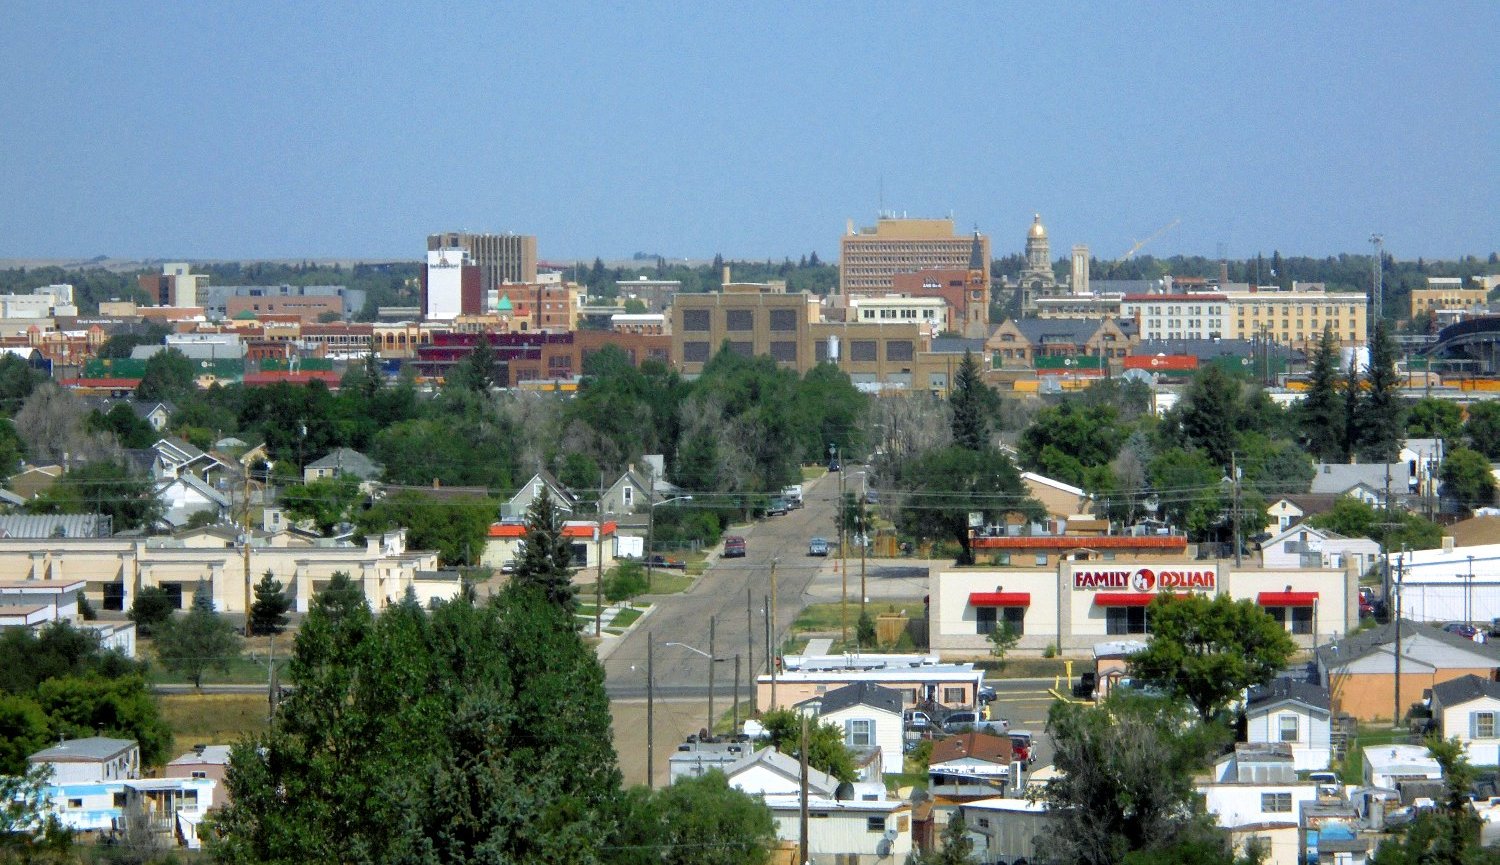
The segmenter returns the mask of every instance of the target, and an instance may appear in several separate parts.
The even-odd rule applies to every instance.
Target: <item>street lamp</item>
[[[648,530],[645,553],[647,572],[647,593],[651,593],[653,574],[653,544],[654,522],[654,509],[658,506],[678,501],[692,501],[692,495],[685,495],[669,498],[659,502],[649,503],[648,508]]]
[[[715,718],[714,709],[715,689],[714,691],[715,673],[714,663],[728,662],[730,657],[717,657],[711,652],[705,652],[688,644],[680,642],[668,642],[663,645],[684,648],[709,660],[708,709],[708,722],[706,729],[710,738],[714,735]],[[734,692],[732,708],[733,716],[733,729],[737,731],[739,727],[738,707],[740,671],[740,656],[737,652],[732,658],[735,665]],[[710,650],[714,645],[716,618],[710,618]]]

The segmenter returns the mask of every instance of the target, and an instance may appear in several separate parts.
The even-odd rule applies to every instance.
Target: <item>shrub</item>
[[[138,592],[127,616],[136,624],[141,636],[150,636],[154,630],[169,619],[175,610],[175,606],[169,594],[164,589],[157,587],[145,587]]]
[[[647,588],[645,570],[639,562],[623,561],[606,573],[603,587],[605,598],[611,602],[618,602],[628,600],[645,592]]]

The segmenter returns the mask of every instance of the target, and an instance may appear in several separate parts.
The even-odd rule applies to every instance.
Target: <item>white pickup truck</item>
[[[780,496],[790,508],[799,508],[803,506],[803,488],[801,484],[796,484],[783,487]]]

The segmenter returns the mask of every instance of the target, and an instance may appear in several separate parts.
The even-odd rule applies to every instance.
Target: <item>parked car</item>
[[[650,556],[650,565],[654,568],[681,569],[685,568],[686,564],[683,560],[669,558],[658,554]]]
[[[841,464],[839,460],[835,459],[828,462],[828,472],[841,472]]]
[[[1012,748],[1013,759],[1028,766],[1035,762],[1035,756],[1032,748],[1033,732],[1025,730],[1015,730],[1009,732]]]
[[[932,719],[924,710],[904,710],[903,715],[903,724],[906,732],[927,733],[936,730],[937,726]]]
[[[785,500],[788,506],[793,509],[803,507],[803,489],[801,484],[795,484],[783,487],[781,493],[781,498]]]
[[[722,557],[726,558],[743,557],[746,555],[746,542],[744,538],[739,536],[725,536]]]
[[[785,515],[789,512],[790,508],[787,502],[779,497],[771,500],[766,510],[767,516]]]
[[[983,703],[991,703],[996,699],[997,695],[996,690],[993,686],[987,685],[981,685],[977,692],[978,700]]]
[[[1468,623],[1455,622],[1446,624],[1442,627],[1444,631],[1458,635],[1470,640],[1481,642],[1485,641],[1481,638],[1479,629]]]
[[[826,539],[819,537],[815,537],[810,540],[809,545],[809,555],[825,557],[829,554],[829,546]]]
[[[985,717],[985,712],[979,711],[959,710],[945,715],[942,726],[945,732],[953,733],[962,730],[978,730],[992,732],[1004,732],[1010,726],[1006,719],[991,719]]]

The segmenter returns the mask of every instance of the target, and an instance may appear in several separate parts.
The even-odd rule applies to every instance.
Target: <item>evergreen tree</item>
[[[1356,454],[1361,437],[1360,433],[1364,400],[1357,359],[1352,357],[1345,373],[1343,388],[1343,416],[1340,428],[1342,433],[1339,452],[1336,457],[1341,460]]]
[[[1327,327],[1312,358],[1309,387],[1296,411],[1296,419],[1301,432],[1301,438],[1307,449],[1319,461],[1330,461],[1338,458],[1342,449],[1344,411],[1338,396],[1338,348],[1332,329]]]
[[[1210,364],[1195,376],[1187,391],[1181,418],[1182,431],[1189,445],[1203,449],[1216,466],[1227,467],[1231,464],[1240,413],[1239,386],[1219,366]]]
[[[488,334],[480,333],[477,338],[474,347],[466,357],[451,370],[445,383],[450,387],[459,391],[486,394],[499,383],[496,354]]]
[[[952,428],[954,444],[976,452],[989,447],[988,421],[986,415],[987,401],[983,392],[988,389],[982,380],[979,365],[971,352],[967,349],[955,375],[948,401],[952,410]]]
[[[561,522],[546,486],[527,510],[526,529],[512,578],[513,584],[534,586],[540,589],[548,599],[571,615],[576,608],[576,595],[571,583],[571,549],[561,530]]]
[[[1400,383],[1396,370],[1396,346],[1386,321],[1382,320],[1376,322],[1375,332],[1370,344],[1370,356],[1367,374],[1367,384],[1359,412],[1358,439],[1356,451],[1363,461],[1384,463],[1394,461],[1398,455],[1403,437],[1405,408],[1400,397]]]
[[[284,592],[284,585],[274,577],[271,571],[267,570],[260,581],[254,587],[255,598],[251,608],[252,632],[262,635],[280,633],[288,621],[287,613],[293,603]]]

